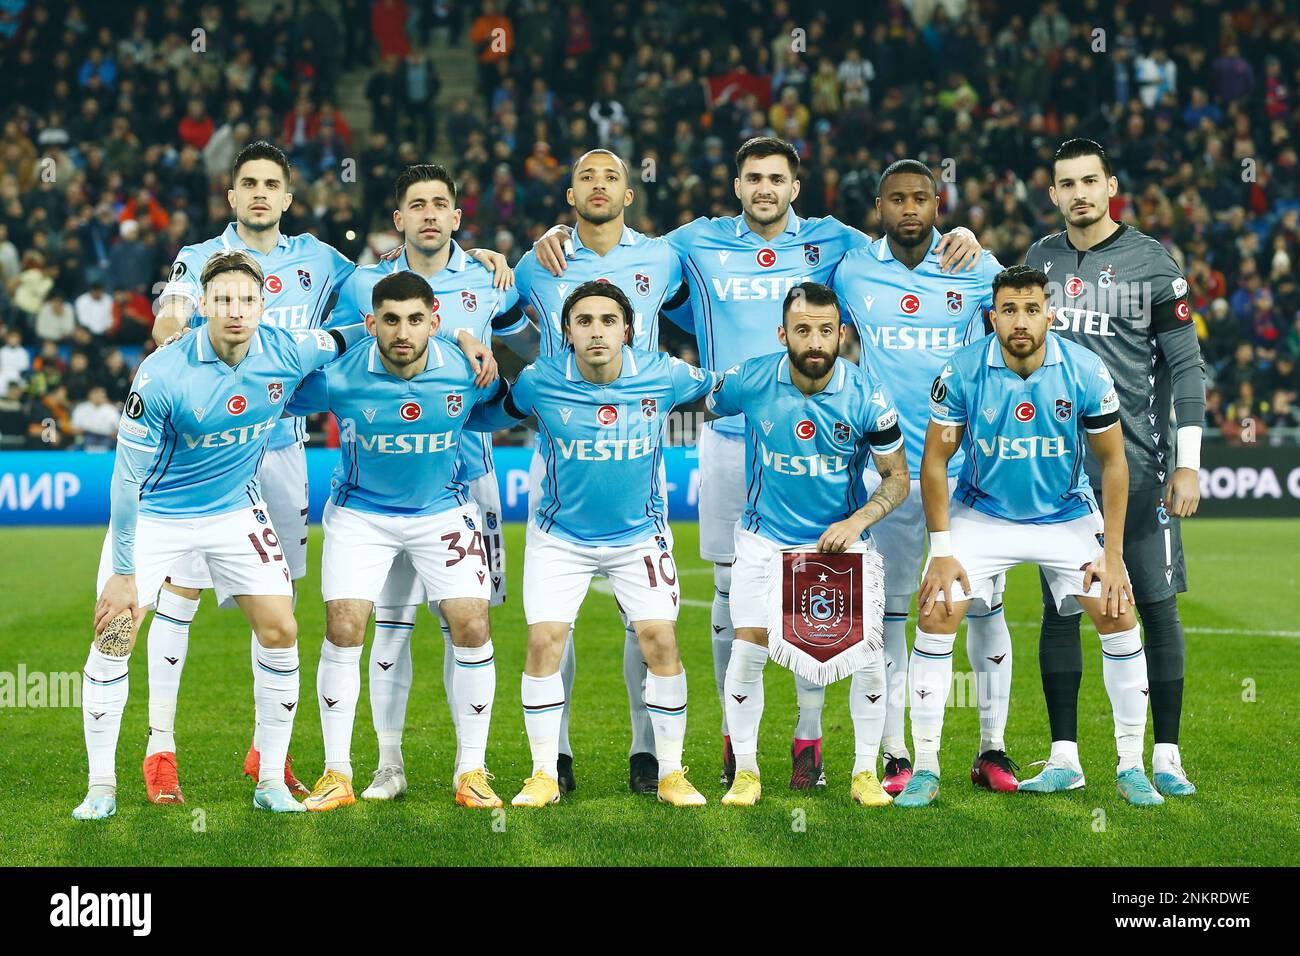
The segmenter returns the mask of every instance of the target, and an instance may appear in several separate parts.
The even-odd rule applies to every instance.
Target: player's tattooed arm
[[[884,453],[872,453],[875,463],[882,480],[879,486],[863,507],[846,518],[829,526],[819,539],[818,550],[827,553],[842,553],[859,541],[863,532],[890,513],[907,497],[910,488],[909,471],[904,450],[901,444],[895,451]]]

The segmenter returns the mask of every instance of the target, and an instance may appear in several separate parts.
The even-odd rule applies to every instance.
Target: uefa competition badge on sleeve
[[[853,550],[839,554],[826,554],[802,549],[773,554],[771,574],[780,579],[780,586],[769,592],[769,649],[771,659],[809,681],[824,686],[842,679],[883,655],[884,573],[882,556],[876,550]]]

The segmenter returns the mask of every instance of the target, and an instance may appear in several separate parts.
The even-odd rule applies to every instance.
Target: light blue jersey
[[[747,505],[739,526],[785,546],[816,543],[827,527],[861,508],[868,499],[860,477],[871,452],[890,453],[903,445],[896,410],[886,387],[865,370],[840,358],[824,390],[807,397],[792,383],[788,354],[781,353],[751,358],[728,372],[708,399],[708,407],[718,415],[742,416],[745,423]]]
[[[490,271],[470,256],[452,239],[450,255],[446,266],[433,276],[425,276],[435,295],[435,313],[441,318],[437,336],[451,341],[461,329],[467,331],[481,342],[490,344],[492,335],[509,336],[525,329],[529,322],[519,306],[520,296],[516,289],[495,289]],[[362,322],[372,309],[372,293],[375,285],[387,275],[402,271],[413,271],[404,250],[396,259],[358,268],[343,285],[336,305],[326,324],[330,327]],[[493,471],[491,436],[480,432],[467,432],[460,438],[458,481],[471,481]]]
[[[128,574],[133,564],[132,546],[136,514],[167,518],[194,518],[226,513],[255,503],[260,497],[258,470],[272,433],[295,389],[306,376],[332,360],[365,333],[364,327],[327,331],[316,329],[293,332],[260,325],[250,340],[248,355],[234,368],[216,356],[206,324],[178,341],[147,356],[138,369],[119,424],[113,507],[114,569]],[[128,501],[120,494],[129,483],[119,479],[125,476],[139,497]]]
[[[426,369],[407,381],[391,374],[382,364],[376,342],[354,349],[350,355],[308,376],[290,402],[290,410],[301,415],[330,410],[339,421],[342,454],[331,481],[331,501],[338,506],[383,515],[431,515],[464,505],[469,499],[467,482],[456,478],[460,442],[472,409],[504,389],[499,380],[482,389],[475,386],[473,369],[460,349],[430,338]]]
[[[607,386],[590,383],[581,376],[571,351],[538,359],[523,370],[503,401],[493,404],[502,409],[486,427],[501,427],[535,414],[539,429],[538,446],[545,468],[535,520],[539,529],[573,543],[590,547],[624,545],[667,530],[661,475],[662,445],[668,414],[674,407],[694,402],[707,394],[719,378],[663,353],[624,347],[621,375]]]
[[[869,236],[830,217],[804,219],[789,210],[784,230],[769,242],[751,230],[742,216],[709,219],[701,217],[665,236],[680,255],[690,290],[690,314],[702,367],[721,372],[756,356],[785,351],[777,338],[785,296],[791,287],[807,281],[828,284],[835,267],[849,250],[869,245]],[[744,424],[739,417],[716,420],[709,426],[738,440],[744,433]]]
[[[582,283],[595,280],[612,282],[626,294],[634,310],[633,348],[656,352],[659,347],[659,315],[661,307],[678,291],[682,283],[682,268],[678,255],[665,239],[649,237],[625,226],[618,244],[602,256],[582,244],[576,228],[570,239],[572,254],[566,256],[566,268],[562,277],[555,277],[539,263],[531,250],[521,259],[515,270],[515,281],[524,302],[533,307],[539,318],[541,356],[557,355],[564,351],[565,343],[560,323],[563,305],[568,295]]]
[[[235,223],[230,223],[219,236],[184,248],[178,253],[162,297],[179,296],[195,306],[190,325],[196,328],[207,320],[197,312],[201,293],[200,275],[209,258],[216,253],[236,250],[248,252],[258,263],[264,273],[262,326],[295,331],[321,327],[340,287],[356,267],[347,257],[311,234],[292,236],[280,235],[277,245],[269,254],[264,255],[247,246],[239,236]],[[306,440],[306,428],[302,417],[285,421],[273,430],[270,448],[279,449]]]
[[[897,405],[912,479],[918,479],[929,417],[928,396],[935,377],[958,348],[984,336],[984,315],[992,305],[992,280],[1003,268],[992,254],[985,250],[975,270],[950,274],[942,273],[935,248],[942,236],[933,229],[929,252],[915,269],[909,269],[895,258],[886,236],[844,256],[831,282],[862,342],[860,363],[886,384]],[[949,475],[958,475],[965,458],[960,450],[949,463]]]
[[[1029,524],[1052,524],[1071,520],[1098,508],[1083,466],[1087,451],[1084,434],[1101,432],[1118,424],[1119,404],[1113,381],[1102,360],[1088,349],[1047,332],[1045,363],[1025,380],[1006,366],[999,340],[994,334],[960,349],[943,368],[931,387],[931,417],[938,424],[965,425],[963,445],[968,455],[952,499],[992,516]]]

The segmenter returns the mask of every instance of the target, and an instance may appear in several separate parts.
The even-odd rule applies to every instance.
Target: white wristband
[[[950,531],[929,532],[930,558],[943,557],[950,557],[953,555]]]
[[[1176,467],[1192,469],[1199,472],[1200,467],[1202,430],[1201,426],[1188,425],[1177,428],[1176,453]]]

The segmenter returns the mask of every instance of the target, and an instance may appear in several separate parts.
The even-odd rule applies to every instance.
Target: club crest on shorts
[[[269,402],[276,404],[282,400],[283,396],[283,383],[278,381],[267,383],[267,393]]]
[[[451,393],[446,396],[446,406],[447,414],[451,417],[456,417],[460,415],[463,409],[463,396],[459,393]]]
[[[1072,403],[1066,399],[1058,399],[1055,403],[1055,415],[1058,420],[1067,421],[1071,418],[1072,410]]]
[[[461,291],[462,305],[466,312],[475,312],[477,309],[477,301],[476,296],[473,292],[466,290]]]
[[[804,560],[790,562],[790,621],[794,635],[815,648],[831,648],[850,636],[857,621],[853,610],[858,604],[854,568],[850,562],[819,560],[803,556]]]
[[[1098,546],[1104,548],[1104,532],[1095,532],[1094,536],[1097,542]]]
[[[488,530],[496,530],[498,523],[497,515],[492,512],[487,512],[485,516],[485,522]]]
[[[851,438],[851,430],[849,424],[838,421],[833,424],[833,440],[838,444],[847,444]]]
[[[820,250],[818,244],[804,244],[803,248],[805,263],[810,266],[817,266],[820,260]]]
[[[648,420],[653,420],[657,414],[657,400],[653,398],[641,398],[641,412],[644,418]]]
[[[310,291],[312,284],[312,279],[310,274],[307,270],[299,269],[296,272],[300,285],[303,291]]]
[[[668,551],[668,544],[665,538],[661,535],[656,535],[655,537],[656,543],[660,551],[664,552]]]
[[[639,295],[644,296],[648,295],[650,290],[650,279],[648,275],[641,273],[636,273],[634,278],[636,291]]]
[[[946,294],[946,305],[947,311],[951,314],[956,315],[961,313],[963,304],[963,300],[962,293],[954,290],[948,290]]]
[[[466,526],[468,530],[472,531],[476,530],[475,524],[471,518],[467,515],[462,515],[463,519]]]
[[[1168,524],[1170,520],[1168,511],[1165,505],[1161,503],[1156,510],[1157,519],[1159,524],[1163,526]]]
[[[264,525],[268,524],[268,520],[267,516],[263,510],[259,508],[254,508],[253,513],[255,518],[259,524]]]

